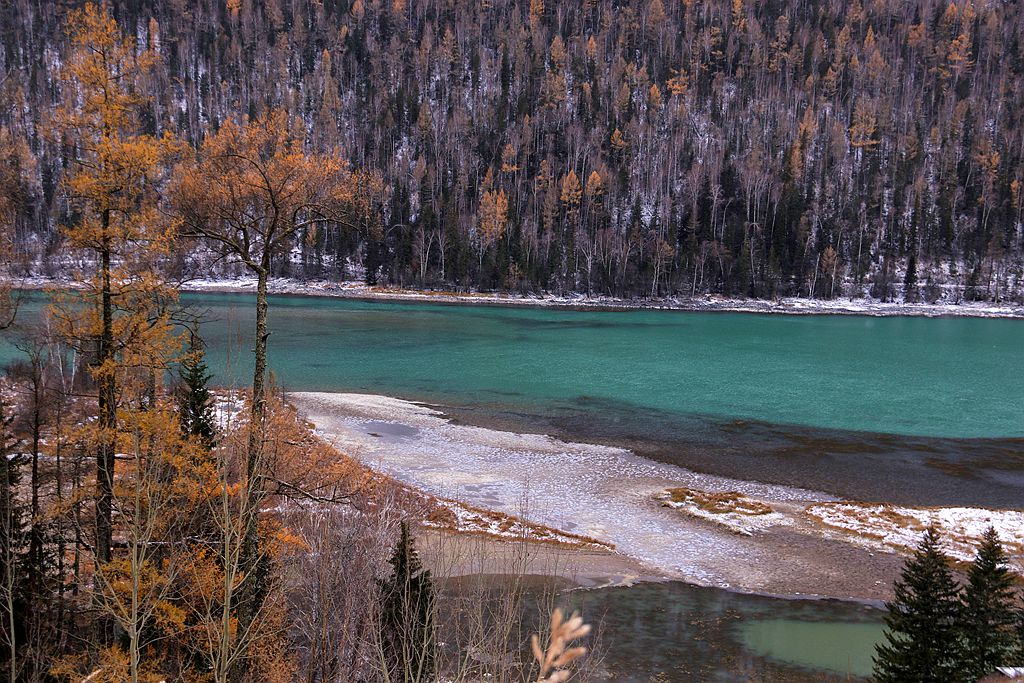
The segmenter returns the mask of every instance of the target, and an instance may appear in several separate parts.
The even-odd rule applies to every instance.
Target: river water
[[[844,497],[924,505],[1019,506],[1024,492],[1024,392],[1019,375],[1024,362],[1024,321],[962,318],[889,318],[640,311],[616,312],[395,303],[282,296],[272,298],[270,353],[275,380],[287,390],[367,392],[438,404],[455,419],[518,431],[533,431],[628,447],[646,457],[708,473],[819,490]],[[821,680],[826,674],[857,677],[869,673],[871,647],[881,634],[880,612],[851,604],[777,600],[670,583],[590,592],[580,599],[590,613],[603,615],[619,663],[632,661],[645,677],[616,680],[791,680]],[[203,294],[183,298],[204,321],[201,329],[218,382],[245,384],[249,375],[253,300],[247,295]],[[0,360],[14,352],[0,345]],[[26,306],[27,318],[39,305]]]

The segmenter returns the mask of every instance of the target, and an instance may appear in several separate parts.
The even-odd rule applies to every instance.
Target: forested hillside
[[[993,0],[814,0],[562,0],[271,0],[111,1],[115,19],[160,57],[146,84],[149,133],[170,132],[194,145],[228,119],[283,108],[311,150],[337,148],[356,168],[381,174],[380,215],[355,228],[309,230],[280,274],[302,277],[359,277],[392,284],[646,296],[716,292],[742,296],[874,296],[880,298],[1018,300],[1024,297],[1024,213],[1024,3]],[[55,273],[68,204],[60,182],[75,141],[48,134],[52,110],[65,98],[58,72],[68,47],[63,18],[76,3],[12,0],[1,5],[4,135],[28,145],[28,155],[7,154],[21,180],[15,192],[17,248],[26,271]]]

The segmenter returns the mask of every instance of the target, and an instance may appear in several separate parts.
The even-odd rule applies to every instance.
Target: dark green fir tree
[[[880,683],[956,683],[968,680],[963,669],[959,626],[960,606],[959,587],[950,570],[948,559],[939,548],[939,535],[935,528],[929,526],[914,554],[906,563],[894,587],[895,597],[887,606],[885,642],[877,646],[874,661],[874,679]]]
[[[434,680],[436,637],[434,616],[435,600],[430,571],[423,568],[406,522],[402,522],[400,537],[391,559],[392,575],[380,583],[381,595],[380,636],[382,663],[388,672],[386,680],[404,683],[423,683]]]
[[[973,563],[970,568],[962,599],[961,627],[962,631],[964,665],[970,680],[977,680],[995,671],[996,667],[1009,665],[1015,657],[1017,645],[1014,579],[1008,567],[1008,560],[994,528],[989,528],[984,535]]]
[[[183,433],[197,438],[209,448],[214,445],[216,434],[216,424],[213,407],[213,400],[209,387],[209,382],[212,377],[205,362],[204,344],[198,336],[192,335],[188,352],[179,369],[180,383],[177,393],[179,417]]]

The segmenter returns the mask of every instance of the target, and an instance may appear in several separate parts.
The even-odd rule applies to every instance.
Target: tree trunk
[[[237,634],[241,637],[249,633],[258,615],[267,593],[266,584],[268,569],[259,547],[258,515],[262,488],[262,471],[265,436],[266,401],[267,340],[269,336],[267,328],[269,258],[265,258],[258,275],[256,302],[256,320],[254,346],[254,368],[246,466],[246,480],[243,495],[247,498],[242,507],[245,527],[239,562],[246,579],[239,593]],[[247,672],[244,656],[234,669],[230,677],[232,681],[241,681]]]
[[[113,358],[113,310],[111,286],[111,255],[109,231],[110,213],[105,210],[102,216],[103,232],[101,254],[101,292],[102,324],[97,356],[97,367],[99,371],[98,393],[99,445],[97,455],[96,525],[96,560],[98,565],[107,564],[111,559],[112,531],[112,502],[115,461],[113,432],[116,426],[116,377],[110,365]]]

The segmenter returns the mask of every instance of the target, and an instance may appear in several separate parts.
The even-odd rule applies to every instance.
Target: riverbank
[[[360,281],[305,281],[277,278],[268,283],[269,292],[276,294],[349,298],[366,300],[419,301],[443,304],[463,304],[505,306],[527,306],[595,310],[668,310],[706,312],[739,312],[769,314],[953,317],[958,316],[992,318],[1024,318],[1024,306],[968,302],[954,304],[886,302],[868,299],[845,299],[823,300],[788,297],[775,300],[743,299],[712,295],[690,297],[624,298],[578,294],[561,295],[551,294],[523,295],[503,293],[436,291],[370,286]],[[182,283],[182,291],[207,292],[255,292],[255,278],[233,279],[197,279]]]
[[[868,298],[827,300],[786,297],[775,300],[732,298],[719,295],[701,295],[692,297],[622,298],[599,295],[570,294],[566,295],[547,294],[525,295],[505,293],[440,291],[371,286],[359,281],[299,280],[275,277],[267,285],[271,294],[341,298],[374,301],[424,302],[455,305],[464,304],[488,306],[517,306],[601,311],[660,310],[703,312],[731,312],[791,315],[846,315],[880,317],[906,316],[925,317],[964,317],[1024,319],[1024,305],[994,304],[986,302],[926,303],[885,302]],[[203,293],[255,293],[256,278],[192,279],[180,282],[179,291]],[[33,277],[18,280],[12,284],[17,288],[38,290],[50,287],[74,287],[76,283],[65,279]]]
[[[887,600],[902,558],[882,548],[867,548],[822,531],[820,525],[799,513],[807,506],[836,500],[819,492],[704,475],[637,456],[628,450],[449,422],[441,410],[388,397],[371,395],[304,392],[288,396],[323,439],[375,470],[431,494],[507,514],[516,515],[537,524],[602,541],[629,560],[632,571],[607,572],[593,565],[608,562],[604,551],[585,556],[569,551],[580,573],[633,575],[769,595],[872,601]],[[657,495],[676,485],[704,491],[733,491],[771,506],[774,514],[737,523],[727,517],[712,519],[662,505]]]
[[[527,520],[533,524],[605,543],[607,548],[570,545],[552,549],[541,564],[560,557],[573,571],[530,570],[570,578],[575,574],[590,577],[578,585],[611,585],[651,579],[680,580],[698,585],[793,598],[824,598],[876,602],[891,598],[891,586],[906,555],[917,545],[922,528],[933,523],[944,529],[944,548],[956,561],[969,562],[982,532],[993,525],[1014,555],[1024,546],[1024,514],[1018,511],[963,507],[912,508],[840,499],[819,491],[704,474],[641,457],[627,449],[451,421],[443,406],[430,406],[379,395],[300,392],[289,397],[322,437],[371,468],[432,495]],[[499,573],[509,546],[500,544],[468,554],[477,573]],[[1014,570],[1024,573],[1024,566],[1015,559]]]

